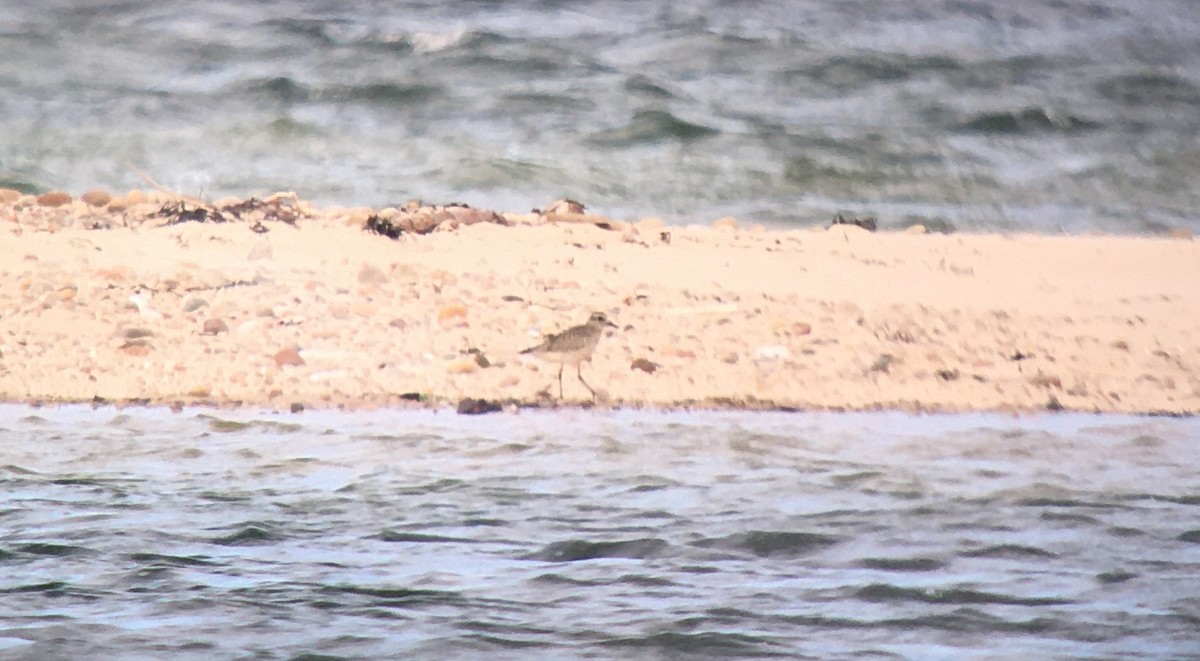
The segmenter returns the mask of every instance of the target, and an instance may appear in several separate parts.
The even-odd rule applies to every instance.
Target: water
[[[0,408],[0,659],[157,658],[561,658],[805,657],[816,658],[1200,658],[1200,425],[1197,421],[1077,415],[1041,417],[605,412],[520,413],[474,418],[424,411],[301,414],[5,407]]]
[[[659,216],[678,222],[708,222],[726,214],[774,225],[824,222],[837,210],[877,215],[885,228],[916,222],[964,229],[1142,233],[1180,226],[1200,231],[1200,60],[1200,4],[1192,0],[979,0],[913,4],[881,0],[625,1],[394,2],[161,0],[6,2],[0,8],[0,183],[28,190],[147,187],[130,163],[174,190],[212,198],[293,190],[322,204],[385,206],[416,198],[522,212],[566,194],[616,218]]]

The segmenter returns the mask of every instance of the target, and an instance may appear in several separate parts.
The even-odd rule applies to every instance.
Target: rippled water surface
[[[1200,426],[1195,420],[1073,416],[1035,417],[599,412],[520,413],[471,418],[428,411],[274,414],[5,406],[0,418],[0,659],[381,657],[636,658],[807,656],[815,658],[1176,658],[1200,654]]]
[[[983,0],[906,3],[883,0],[679,0],[509,0],[502,2],[287,0],[251,3],[223,0],[8,0],[0,8],[0,184],[28,190],[147,187],[131,164],[178,192],[213,197],[293,190],[320,203],[381,206],[419,197],[522,212],[566,194],[612,216],[707,223],[725,214],[775,224],[824,222],[837,210],[877,215],[885,228],[922,222],[935,228],[1148,232],[1200,224],[1200,3],[1193,0]]]

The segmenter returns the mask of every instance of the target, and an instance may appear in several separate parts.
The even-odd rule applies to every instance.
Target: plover
[[[577,376],[582,384],[588,389],[594,402],[596,397],[595,391],[583,379],[581,373],[581,362],[589,361],[606,327],[617,328],[616,324],[612,323],[603,312],[593,312],[586,323],[569,328],[559,333],[547,336],[541,344],[521,351],[521,354],[529,354],[550,362],[556,362],[560,364],[558,379],[560,387],[560,399],[563,398],[562,375],[566,364],[574,364],[577,369]]]

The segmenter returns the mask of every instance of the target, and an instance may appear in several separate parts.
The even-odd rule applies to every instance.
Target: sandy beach
[[[936,234],[922,231],[872,232],[853,226],[768,229],[727,218],[674,227],[653,219],[630,223],[570,212],[513,214],[454,208],[373,209],[317,208],[283,193],[264,200],[203,202],[154,193],[30,196],[0,190],[0,399],[12,402],[134,402],[171,406],[258,406],[281,410],[316,407],[457,406],[467,397],[511,405],[590,406],[593,398],[567,366],[562,400],[558,399],[558,365],[519,352],[601,310],[614,322],[582,371],[602,407],[1033,412],[1049,410],[1184,414],[1200,413],[1200,247],[1189,236],[1151,237]],[[403,228],[394,240],[368,228]]]

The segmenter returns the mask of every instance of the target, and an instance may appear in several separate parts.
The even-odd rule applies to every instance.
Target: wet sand
[[[592,311],[604,311],[620,328],[608,332],[583,370],[602,407],[954,411],[1076,411],[1191,414],[1200,410],[1200,246],[1189,237],[986,235],[878,232],[843,226],[783,230],[744,226],[729,218],[681,228],[650,219],[631,224],[572,213],[473,215],[444,209],[440,225],[425,235],[408,230],[394,240],[363,228],[420,217],[393,210],[317,209],[287,196],[216,219],[163,193],[42,199],[0,192],[0,400],[19,402],[140,402],[173,406],[258,406],[282,410],[303,407],[457,406],[465,397],[518,405],[591,406],[591,397],[569,366],[564,375],[565,399],[558,400],[557,365],[518,354],[550,333],[584,322]]]

